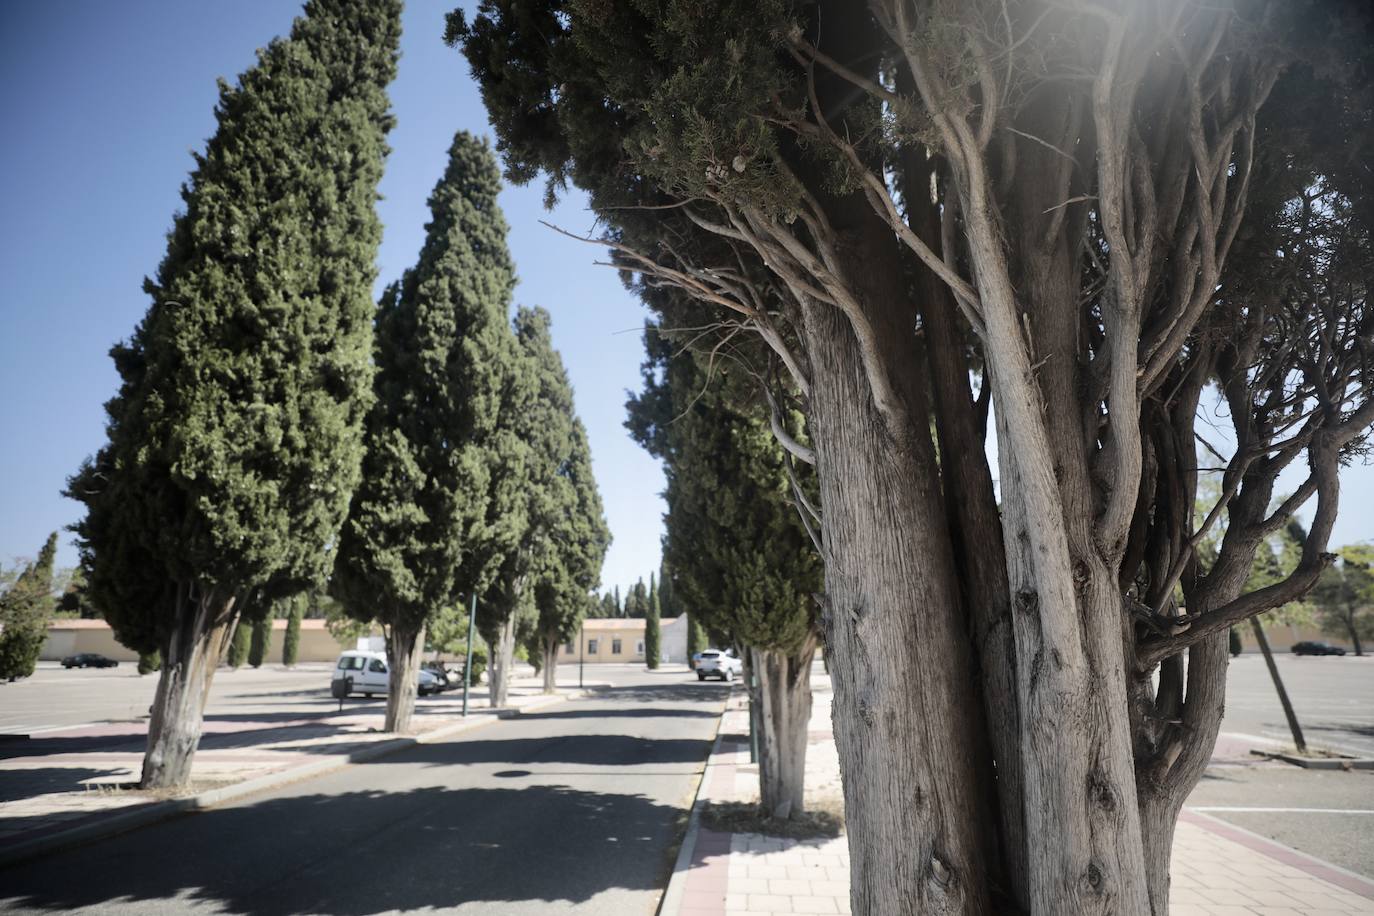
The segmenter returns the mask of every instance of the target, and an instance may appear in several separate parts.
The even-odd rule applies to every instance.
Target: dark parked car
[[[62,661],[63,668],[85,668],[89,667],[100,668],[114,667],[118,665],[117,661],[97,653],[83,653],[65,657]]]
[[[1344,648],[1320,641],[1305,641],[1294,644],[1290,652],[1299,655],[1332,655],[1343,656],[1347,653]]]

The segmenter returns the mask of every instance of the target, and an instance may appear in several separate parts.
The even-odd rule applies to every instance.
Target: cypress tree
[[[298,660],[301,624],[305,610],[306,596],[302,595],[297,595],[290,600],[288,609],[287,626],[284,634],[282,660],[285,667],[293,667]]]
[[[12,681],[33,675],[47,633],[47,626],[56,606],[52,593],[53,567],[57,538],[55,531],[48,538],[35,561],[27,566],[7,591],[0,598],[0,661],[0,679]]]
[[[661,638],[660,615],[655,593],[651,592],[652,598],[646,603],[645,644],[646,664],[649,669],[657,669],[660,663],[661,649]]]
[[[540,308],[520,310],[515,322],[517,336],[538,381],[533,407],[525,413],[525,436],[531,447],[529,540],[534,561],[528,567],[535,583],[534,603],[537,610],[532,641],[541,661],[545,692],[555,690],[558,646],[573,635],[594,601],[592,591],[597,585],[610,536],[591,465],[591,456],[585,430],[575,413],[573,392],[560,356],[553,346],[548,312]]]
[[[374,207],[391,122],[385,89],[395,73],[400,27],[400,0],[309,0],[287,39],[270,43],[235,87],[221,82],[217,129],[183,189],[184,211],[176,216],[158,274],[144,285],[153,302],[129,341],[112,350],[122,387],[108,406],[108,442],[69,482],[68,495],[86,504],[86,516],[76,527],[91,593],[123,643],[143,652],[160,649],[163,665],[149,728],[142,785],[157,789],[185,784],[201,728],[201,714],[214,671],[249,592],[260,588],[268,597],[300,591],[324,580],[360,468],[363,422],[370,399],[371,286],[381,229]]]
[[[140,676],[159,671],[161,667],[161,660],[160,653],[156,650],[149,652],[144,652],[139,654],[136,664],[136,668],[137,672]]]
[[[506,225],[496,201],[502,183],[494,157],[484,141],[460,131],[450,146],[448,166],[429,199],[431,218],[417,264],[385,292],[376,316],[376,402],[369,416],[363,480],[354,496],[331,588],[353,617],[385,623],[390,677],[385,730],[405,731],[413,711],[418,663],[427,622],[444,607],[458,605],[469,588],[488,584],[502,549],[523,527],[523,521],[493,507],[493,485],[511,465],[522,467],[524,445],[500,426],[506,396],[512,387],[514,342],[506,317],[515,275],[505,243]]]
[[[692,607],[699,640],[701,623],[745,647],[758,685],[752,700],[760,714],[760,796],[767,814],[784,819],[802,812],[806,742],[811,705],[809,675],[817,640],[817,622],[812,594],[820,590],[822,566],[795,507],[782,449],[772,435],[767,413],[749,397],[752,389],[722,370],[710,381],[691,353],[675,352],[654,332],[646,334],[645,390],[629,402],[631,434],[665,462],[667,510],[664,554],[682,601]]]
[[[238,669],[247,661],[251,650],[253,623],[244,619],[239,619],[235,625],[225,655],[226,664],[232,669]]]
[[[253,621],[251,625],[251,636],[249,650],[247,656],[248,664],[254,668],[260,668],[270,654],[273,617],[267,616]]]
[[[708,647],[707,636],[704,629],[698,620],[696,614],[688,613],[687,652],[689,664],[694,667],[693,657]]]

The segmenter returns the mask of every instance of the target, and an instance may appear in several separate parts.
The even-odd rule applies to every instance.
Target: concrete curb
[[[729,711],[729,701],[734,695],[733,689],[728,696],[718,719],[711,749],[699,775],[686,831],[674,866],[672,875],[656,912],[657,916],[678,916],[700,829],[700,820],[705,801],[702,797],[702,790],[713,760],[721,751],[721,731],[725,714]]]
[[[252,795],[323,775],[355,763],[365,762],[418,745],[437,742],[500,720],[514,718],[526,711],[537,711],[586,695],[586,691],[573,690],[568,693],[539,700],[522,707],[503,709],[434,729],[421,734],[371,743],[358,748],[185,797],[147,803],[107,813],[95,812],[73,826],[0,847],[0,869],[58,849],[103,839],[163,820],[208,809]]]

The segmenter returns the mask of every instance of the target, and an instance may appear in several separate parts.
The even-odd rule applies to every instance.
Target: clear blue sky
[[[235,76],[254,62],[254,50],[287,31],[300,6],[289,0],[235,0],[231,3],[190,3],[183,0],[130,0],[121,3],[19,0],[0,4],[0,271],[5,283],[0,312],[0,560],[33,555],[47,534],[76,520],[79,507],[59,496],[64,480],[103,441],[103,403],[117,387],[107,350],[128,335],[147,307],[140,279],[155,270],[191,158],[214,130],[215,78]],[[643,310],[610,270],[591,265],[602,252],[556,235],[538,223],[541,218],[586,233],[594,223],[580,196],[570,196],[553,215],[542,209],[542,187],[508,188],[502,198],[520,278],[517,302],[547,307],[554,317],[554,336],[576,388],[577,407],[587,426],[613,540],[602,583],[624,587],[658,567],[663,478],[658,465],[630,440],[622,427],[626,389],[638,389]],[[426,201],[455,129],[489,133],[488,121],[463,59],[440,41],[449,0],[408,0],[399,77],[391,90],[397,122],[379,208],[385,228],[378,284],[396,278],[418,253],[427,214]],[[1343,503],[1332,545],[1374,539],[1374,470],[1363,465],[1343,472]],[[59,564],[74,565],[75,553],[65,532]]]
[[[0,312],[0,562],[33,555],[49,533],[78,519],[80,506],[59,496],[66,477],[103,442],[103,404],[118,385],[107,349],[129,334],[147,307],[140,280],[156,270],[192,156],[213,132],[217,76],[232,80],[253,63],[255,50],[288,30],[301,5],[289,0],[235,0],[231,3],[142,0],[119,2],[0,2],[0,276],[5,277]],[[542,187],[508,188],[500,199],[511,227],[509,241],[519,273],[516,302],[547,307],[554,319],[553,333],[574,384],[577,408],[588,428],[596,473],[614,539],[603,571],[603,585],[625,587],[659,567],[663,477],[658,464],[630,440],[622,425],[626,389],[638,389],[645,312],[611,270],[591,264],[605,252],[557,235],[537,222],[542,218],[586,234],[594,222],[581,197],[571,196],[551,215],[542,208]],[[379,208],[385,228],[378,288],[412,264],[422,242],[428,194],[442,171],[452,135],[459,128],[490,135],[486,114],[462,56],[442,43],[443,17],[454,3],[407,0],[399,75],[390,91],[396,118]],[[70,535],[63,531],[59,565],[76,564]]]

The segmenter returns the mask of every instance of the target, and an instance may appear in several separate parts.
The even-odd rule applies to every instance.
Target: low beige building
[[[136,662],[138,654],[117,642],[108,623],[102,620],[72,619],[57,619],[49,624],[48,634],[40,655],[41,660],[58,661],[67,656],[82,653],[99,653],[117,661]],[[301,620],[297,662],[334,662],[342,650],[353,648],[352,640],[346,643],[338,641],[328,631],[322,618]],[[276,618],[273,622],[273,634],[266,662],[281,665],[287,620]]]
[[[645,618],[589,618],[584,621],[581,632],[559,648],[558,660],[560,664],[580,662],[584,659],[588,663],[646,663],[644,637],[646,622]],[[661,641],[661,662],[686,664],[687,617],[683,615],[675,618],[663,618],[660,623]]]

